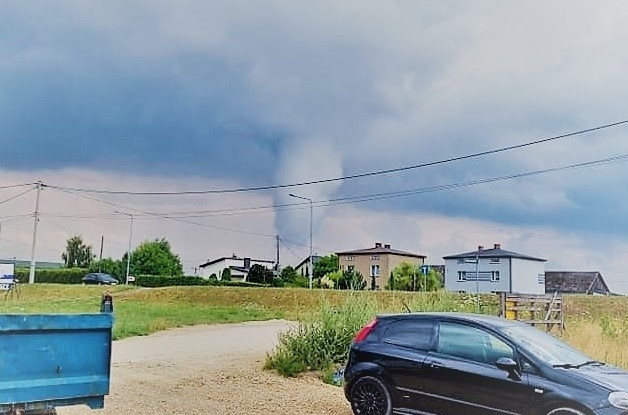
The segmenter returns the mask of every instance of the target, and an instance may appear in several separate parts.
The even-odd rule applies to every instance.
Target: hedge
[[[53,269],[36,269],[35,274],[35,283],[49,283],[72,284],[80,284],[82,283],[81,279],[89,272],[87,269],[79,268],[57,268]],[[19,279],[21,283],[27,283],[29,280],[29,268],[15,268],[15,276]]]
[[[166,276],[142,275],[136,277],[135,282],[137,286],[154,288],[158,287],[175,286],[224,286],[247,287],[263,287],[268,285],[245,282],[233,281],[212,281],[201,277],[193,276],[182,276],[178,277]]]
[[[135,277],[135,285],[145,287],[152,287],[181,286],[204,285],[209,285],[209,281],[200,277],[184,276],[177,277],[167,276],[141,275]]]

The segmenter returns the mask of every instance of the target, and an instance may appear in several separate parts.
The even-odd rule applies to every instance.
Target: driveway
[[[128,414],[200,414],[207,415],[290,414],[321,415],[325,414],[352,415],[341,388],[324,384],[313,376],[306,376],[295,379],[287,379],[262,369],[266,353],[271,351],[276,343],[278,334],[290,327],[287,321],[268,321],[226,325],[199,326],[170,330],[143,337],[136,337],[114,342],[112,356],[111,394],[106,398],[104,410],[91,412],[85,407],[60,408],[57,413],[64,415],[98,413],[115,415]]]

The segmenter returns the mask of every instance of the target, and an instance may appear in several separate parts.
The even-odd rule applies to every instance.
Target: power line
[[[54,189],[66,193],[72,194],[76,196],[88,199],[114,207],[118,209],[123,209],[151,216],[189,224],[223,231],[257,236],[274,238],[277,236],[273,234],[266,234],[257,232],[247,231],[202,223],[186,220],[182,218],[172,217],[171,216],[158,214],[107,201],[91,196],[89,196],[72,191],[53,188]]]
[[[619,126],[628,123],[628,119],[620,121],[571,132],[514,145],[457,156],[430,162],[428,162],[393,168],[360,173],[332,178],[314,180],[285,184],[225,189],[194,190],[163,192],[135,191],[122,191],[68,187],[51,185],[45,185],[55,189],[82,193],[123,195],[152,196],[192,195],[209,194],[215,194],[234,193],[276,189],[302,186],[348,180],[359,178],[369,177],[394,173],[438,165],[499,153],[550,142],[565,138],[572,137],[606,129]]]
[[[34,183],[23,183],[21,184],[16,184],[10,185],[0,186],[0,189],[7,189],[23,187],[28,186],[32,186],[36,184]]]
[[[27,189],[27,190],[13,196],[7,199],[0,201],[0,205],[3,204],[7,203],[11,201],[21,197],[30,192],[34,190],[32,187],[31,189]]]
[[[473,180],[464,182],[456,182],[447,184],[408,189],[390,192],[384,192],[319,200],[312,202],[318,207],[324,207],[400,197],[468,187],[476,185],[546,174],[566,170],[595,167],[615,162],[628,161],[628,154],[624,154],[595,160],[550,168],[507,175]],[[243,208],[182,212],[150,212],[154,215],[169,215],[169,218],[198,218],[212,216],[228,216],[247,213],[267,212],[285,210],[306,209],[309,203],[301,202]]]

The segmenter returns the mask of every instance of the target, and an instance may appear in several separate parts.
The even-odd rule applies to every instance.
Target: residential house
[[[500,292],[524,294],[545,294],[545,259],[538,258],[531,256],[505,250],[501,248],[500,244],[494,244],[493,249],[485,249],[481,246],[475,251],[443,257],[445,261],[445,288],[449,291],[476,293],[491,293]]]
[[[310,257],[309,256],[304,259],[295,267],[295,272],[296,270],[297,274],[305,277],[309,277],[309,269],[310,265],[309,261]],[[316,255],[312,255],[312,264],[316,264],[322,257],[323,256]]]
[[[234,254],[230,257],[223,257],[212,260],[200,265],[199,268],[199,276],[207,279],[214,274],[220,281],[224,269],[229,269],[231,273],[231,279],[234,281],[246,281],[249,272],[252,266],[256,264],[263,266],[268,269],[273,270],[275,266],[275,262],[270,260],[254,259],[246,257],[239,257]]]
[[[341,270],[354,270],[360,272],[367,281],[369,287],[373,276],[376,280],[376,285],[380,288],[384,288],[389,281],[392,270],[403,262],[418,266],[422,266],[425,262],[426,256],[394,249],[388,244],[375,243],[374,247],[349,251],[337,252],[339,259],[339,265]]]
[[[611,292],[600,272],[554,271],[545,271],[545,282],[546,292],[550,293],[557,292],[563,294],[577,294],[600,295],[610,295]]]

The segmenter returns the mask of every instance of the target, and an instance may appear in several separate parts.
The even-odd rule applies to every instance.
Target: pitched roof
[[[491,249],[485,249],[454,255],[443,257],[444,260],[450,259],[454,259],[477,258],[475,257],[484,258],[509,258],[522,259],[534,261],[546,262],[548,260],[544,259],[530,256],[510,251],[505,250],[500,248],[495,248]]]
[[[307,262],[309,261],[309,256],[304,259],[297,265],[293,268],[296,269],[297,269],[301,267]],[[317,255],[312,255],[312,260],[313,264],[317,263],[322,257],[323,256]]]
[[[392,254],[402,256],[418,258],[426,258],[426,256],[403,251],[398,250],[390,248],[390,245],[381,246],[378,243],[375,247],[350,251],[344,251],[335,253],[338,255],[362,255],[385,254]]]
[[[556,271],[545,271],[545,280],[546,292],[551,292],[558,291],[559,293],[590,294],[594,293],[607,295],[611,293],[600,272]]]
[[[229,259],[236,260],[244,260],[245,258],[234,256],[230,256],[232,257],[221,257],[210,261],[210,260],[198,266],[201,268],[204,268],[208,266],[219,262],[225,260]],[[256,262],[270,263],[274,264],[275,261],[269,260],[265,260],[249,258],[251,261]]]

